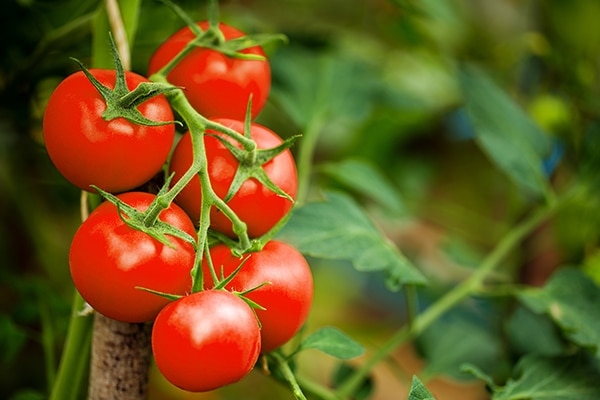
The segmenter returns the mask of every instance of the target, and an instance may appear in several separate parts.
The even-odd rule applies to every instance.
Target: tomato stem
[[[81,315],[80,313],[84,308],[85,302],[75,290],[72,304],[70,321],[58,371],[48,400],[75,400],[79,398],[84,386],[90,358],[90,351],[93,323],[93,318],[89,315]]]
[[[308,189],[312,172],[312,166],[314,154],[320,133],[324,125],[324,119],[320,114],[316,114],[309,122],[304,133],[298,153],[297,163],[298,169],[298,191],[296,204],[301,204],[306,201],[308,194]]]
[[[487,256],[471,276],[448,292],[422,313],[415,317],[411,325],[406,325],[398,331],[386,342],[342,384],[338,387],[337,394],[342,398],[349,398],[357,389],[375,365],[390,355],[397,347],[421,334],[437,320],[442,315],[468,297],[476,293],[489,275],[498,267],[503,259],[536,228],[555,213],[566,201],[570,194],[565,194],[561,199],[540,207],[524,220],[513,227]]]
[[[282,375],[285,380],[289,385],[296,400],[307,400],[307,399],[298,383],[294,374],[290,367],[286,358],[281,354],[277,351],[270,352],[268,355],[275,363]]]
[[[202,202],[200,210],[200,220],[195,222],[199,224],[196,250],[196,256],[191,274],[193,281],[192,291],[198,291],[202,290],[203,283],[201,263],[208,237],[208,231],[210,227],[210,211],[213,206],[220,210],[232,223],[233,231],[238,237],[240,250],[244,252],[251,248],[251,242],[247,232],[247,225],[237,215],[226,202],[217,195],[212,187],[208,173],[204,136],[207,128],[211,128],[251,143],[255,148],[256,144],[250,139],[246,138],[233,130],[215,122],[209,120],[197,112],[191,105],[181,89],[178,89],[165,94],[173,107],[185,121],[191,135],[193,157],[192,164],[180,179],[166,193],[158,194],[163,197],[161,204],[170,204],[189,182],[197,176],[200,180]],[[149,78],[156,82],[166,82],[166,77],[158,72]],[[154,210],[149,213],[148,218],[157,218],[159,211]]]
[[[256,152],[257,148],[256,142],[250,137],[246,137],[246,136],[230,128],[216,122],[212,121],[208,119],[205,119],[205,123],[207,127],[207,129],[211,129],[222,133],[232,138],[241,144],[244,150],[250,153],[252,152]]]

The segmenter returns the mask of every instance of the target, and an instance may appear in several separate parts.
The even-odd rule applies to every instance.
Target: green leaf
[[[328,135],[333,130],[347,131],[347,126],[364,120],[371,111],[373,100],[380,82],[380,78],[371,67],[360,61],[345,54],[339,54],[327,51],[317,52],[313,49],[305,49],[295,46],[288,46],[278,50],[271,59],[272,72],[274,85],[271,94],[276,104],[284,110],[299,127],[304,128],[314,120],[326,117],[331,122],[328,126]]]
[[[564,268],[557,271],[543,288],[527,289],[518,294],[519,299],[534,312],[548,314],[552,319],[562,330],[564,335],[572,342],[591,351],[600,360],[600,324],[598,304],[600,304],[600,288],[586,275],[580,270],[573,268]]]
[[[413,375],[411,386],[409,393],[408,400],[435,400],[435,398],[417,376]]]
[[[14,394],[10,397],[10,400],[42,400],[47,399],[45,395],[37,391],[28,389],[26,389],[18,392]]]
[[[356,372],[356,367],[347,363],[340,363],[334,371],[332,377],[332,386],[337,387],[344,383],[346,380]],[[352,394],[352,400],[366,400],[370,398],[375,388],[375,384],[372,377],[368,376],[361,381],[357,388]]]
[[[512,348],[520,354],[532,353],[549,356],[557,356],[565,353],[565,342],[560,335],[559,329],[548,316],[535,313],[523,306],[518,306],[506,324],[506,332]],[[533,336],[531,332],[537,332]]]
[[[460,367],[465,363],[471,364],[489,374],[495,374],[507,364],[503,339],[497,329],[501,313],[501,307],[489,301],[480,300],[471,302],[463,306],[457,307],[435,322],[418,337],[415,343],[418,349],[427,361],[425,368],[421,371],[420,375],[427,378],[439,375],[446,375],[458,380],[471,379],[470,374],[466,374]]]
[[[469,363],[464,363],[466,364],[461,365],[461,371],[468,374],[472,375],[476,378],[485,382],[489,389],[494,390],[498,387],[490,376],[478,367]]]
[[[350,260],[356,269],[360,271],[383,271],[387,278],[386,283],[391,290],[398,290],[402,284],[426,284],[426,279],[398,249],[394,244],[379,231],[361,208],[349,196],[338,193],[329,192],[324,201],[308,203],[294,210],[290,219],[280,232],[279,237],[283,240],[293,245],[306,255],[328,259]]]
[[[8,364],[14,360],[16,355],[20,352],[24,345],[27,337],[25,331],[16,324],[9,316],[0,313],[0,350],[2,355],[0,359],[1,363]]]
[[[550,142],[548,138],[512,99],[511,99],[482,72],[474,67],[467,67],[460,71],[459,78],[463,93],[466,108],[476,131],[476,139],[479,144],[497,166],[503,171],[516,183],[534,195],[541,197],[549,193],[549,185],[543,170],[543,160],[550,152]]]
[[[311,334],[303,340],[298,349],[298,351],[309,349],[316,349],[334,357],[345,360],[360,356],[364,353],[364,347],[357,342],[335,327],[323,327]]]
[[[529,355],[522,358],[516,366],[512,377],[504,387],[495,389],[492,400],[596,400],[600,398],[600,371],[584,357],[578,356],[552,358],[534,355]]]
[[[403,209],[403,201],[398,191],[380,170],[373,164],[365,160],[353,159],[348,159],[340,162],[333,162],[318,166],[320,171],[344,186],[368,198],[377,202],[391,212],[395,214],[401,213]]]

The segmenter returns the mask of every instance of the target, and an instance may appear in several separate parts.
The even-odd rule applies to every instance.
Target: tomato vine
[[[59,128],[46,137],[48,151],[59,171],[83,190],[81,205],[82,225],[72,242],[71,273],[77,289],[60,367],[51,389],[50,400],[74,400],[84,389],[92,331],[96,334],[114,322],[113,328],[101,331],[105,339],[131,328],[129,339],[141,338],[133,353],[143,361],[130,385],[144,390],[151,341],[157,367],[172,384],[189,391],[209,391],[240,381],[253,369],[285,384],[295,399],[343,400],[369,397],[372,371],[401,347],[415,341],[467,299],[483,295],[497,295],[492,286],[503,263],[532,233],[589,189],[578,182],[555,188],[544,173],[538,149],[549,147],[549,142],[478,69],[466,67],[458,73],[466,110],[480,131],[479,144],[504,174],[526,193],[528,207],[466,277],[422,310],[417,299],[427,279],[350,197],[326,192],[315,202],[309,192],[318,140],[327,126],[332,99],[327,89],[336,84],[335,61],[319,59],[310,78],[315,85],[313,102],[301,112],[303,133],[264,147],[254,132],[258,129],[277,135],[254,120],[266,102],[270,81],[269,61],[261,47],[273,41],[286,42],[282,35],[246,34],[220,22],[217,1],[210,1],[207,21],[196,23],[175,3],[161,1],[187,24],[184,29],[164,42],[171,49],[150,63],[149,76],[130,86],[128,31],[115,1],[105,3],[115,41],[111,44],[115,65],[108,79],[104,72],[78,64],[105,110],[94,115],[102,123],[125,120],[135,127],[168,127],[172,133],[179,128],[177,143],[171,136],[158,145],[165,155],[141,178],[116,187],[88,176],[80,183],[63,171],[53,154]],[[309,334],[303,331],[313,299],[312,270],[305,258],[345,260],[359,271],[382,271],[388,290],[404,292],[405,323],[368,355],[363,346],[336,328],[323,327]],[[205,108],[214,86],[193,87],[175,78],[177,69],[194,59],[213,55],[235,62],[250,62],[260,66],[262,87],[253,93],[240,89],[242,84],[220,88],[235,91],[236,101],[218,103],[217,111]],[[341,360],[339,373],[328,384],[308,376],[296,367],[298,353],[314,348]],[[569,324],[545,302],[544,293],[507,284],[506,296],[545,312],[561,329],[574,348],[584,354],[586,341],[569,336]],[[286,205],[274,207],[264,196],[251,200],[259,206],[240,211],[234,200],[248,182]],[[342,182],[352,187],[354,175],[380,183],[370,167],[350,161],[335,171]],[[267,171],[283,153],[293,161],[291,146],[296,146],[297,161],[279,183]],[[503,159],[496,147],[509,127],[519,131],[523,137],[505,139],[522,144],[516,155]],[[192,253],[177,268],[166,262],[155,274],[144,257],[168,259],[173,251],[183,258],[185,248]],[[507,390],[476,366],[468,365],[463,369],[484,382],[494,394]],[[170,112],[156,119],[143,113],[142,105],[160,99]],[[214,152],[222,152],[229,157],[229,175],[214,176]],[[433,398],[423,383],[413,376],[409,400]],[[196,182],[200,192],[191,202],[197,208],[190,212],[183,204],[183,193]],[[264,211],[274,215],[256,231],[251,217]],[[181,225],[165,221],[173,209],[189,214]],[[117,229],[138,247],[116,249]],[[186,145],[186,166],[174,169],[181,143]],[[489,104],[510,115],[503,129]],[[127,152],[129,159],[155,151],[141,149],[141,144]],[[531,357],[521,361],[547,367],[550,361]],[[141,272],[131,285],[126,274],[139,266]],[[126,282],[136,295],[126,293],[116,282]],[[44,129],[46,135],[62,116],[58,115]],[[178,285],[168,286],[170,274],[177,275]],[[112,231],[97,222],[102,214]],[[141,299],[153,296],[157,302],[133,299],[139,293]],[[145,190],[143,204],[133,198]],[[129,309],[132,303],[142,309],[139,314]],[[233,107],[229,116],[222,108],[223,104]],[[81,244],[80,236],[88,233],[88,243]],[[91,313],[96,313],[96,328],[92,328]],[[45,112],[56,113],[52,101]],[[362,355],[355,365],[345,361]],[[154,188],[146,187],[154,173]],[[566,274],[556,279],[580,279]],[[558,290],[551,284],[540,291]],[[358,183],[351,188],[360,192],[363,188]],[[207,373],[207,365],[215,366],[214,372]],[[90,380],[97,383],[100,379],[92,373]],[[493,99],[488,104],[481,93]],[[149,256],[149,248],[160,255]],[[283,187],[292,180],[291,189]]]

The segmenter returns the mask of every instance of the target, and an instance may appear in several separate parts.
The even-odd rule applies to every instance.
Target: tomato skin
[[[173,143],[175,131],[174,124],[158,126],[145,126],[132,123],[120,117],[107,122],[101,117],[106,108],[106,102],[81,70],[64,79],[51,94],[43,119],[43,132],[46,148],[52,162],[66,179],[82,190],[93,191],[89,186],[93,184],[109,192],[118,193],[133,189],[148,181],[161,169],[167,159]],[[166,98],[160,94],[140,104],[137,109],[149,120],[165,122],[174,120],[173,112]],[[105,86],[113,89],[115,82],[115,70],[91,69],[90,72]],[[126,72],[127,87],[131,90],[148,79],[132,72]]]
[[[249,237],[259,237],[268,231],[290,211],[293,205],[292,201],[278,195],[252,178],[244,183],[228,204],[247,226]],[[239,162],[221,142],[213,136],[204,135],[209,177],[215,193],[221,198],[225,198],[235,175]],[[298,180],[295,162],[291,151],[287,149],[263,165],[265,172],[275,184],[295,200],[298,187]],[[170,172],[174,172],[173,185],[177,182],[190,166],[193,160],[191,139],[189,131],[179,141],[173,153],[170,164]],[[194,178],[179,194],[175,200],[190,216],[193,222],[198,223],[200,215],[201,193],[200,178]],[[272,131],[254,122],[251,126],[251,135],[259,149],[272,148],[282,143],[282,139]],[[210,217],[212,228],[229,236],[234,237],[231,221],[213,206]],[[244,122],[222,118],[218,118],[213,120],[242,133]],[[225,136],[215,131],[207,130],[207,134]],[[233,139],[227,139],[233,143]]]
[[[262,306],[265,310],[255,309],[256,314],[262,326],[261,330],[262,354],[271,351],[286,343],[297,333],[308,317],[313,299],[313,282],[311,269],[301,253],[290,245],[280,241],[273,240],[268,242],[262,250],[244,256],[240,259],[232,255],[230,250],[224,244],[219,244],[210,249],[211,260],[218,275],[223,271],[224,276],[231,274],[247,256],[246,260],[240,271],[226,287],[226,289],[241,292],[254,288],[265,282],[271,282],[245,295],[250,299]],[[214,284],[207,261],[203,261],[203,275],[206,288],[212,288]]]
[[[213,50],[198,47],[192,51],[174,67],[167,77],[168,81],[175,85],[183,87],[186,95],[192,106],[200,113],[207,118],[218,117],[227,117],[241,119],[245,117],[249,98],[252,94],[252,118],[256,117],[264,106],[267,100],[271,84],[271,72],[269,63],[265,60],[245,60],[237,58],[232,58]],[[165,40],[158,48],[152,56],[149,62],[148,76],[156,72],[165,65],[184,48],[187,43],[196,37],[188,27],[184,27]],[[219,26],[226,40],[237,38],[246,35],[242,31],[221,22]],[[265,57],[265,53],[261,47],[255,46],[241,51],[242,53],[259,55]],[[208,21],[202,21],[197,24],[205,31],[208,27]]]
[[[238,381],[251,371],[257,361],[260,351],[260,329],[252,309],[241,299],[232,293],[221,290],[209,290],[194,293],[172,302],[161,311],[155,320],[152,333],[152,346],[155,362],[164,377],[176,386],[188,391],[197,392],[209,391]]]
[[[137,289],[136,286],[173,294],[182,295],[191,291],[192,282],[190,272],[193,265],[195,252],[192,245],[180,239],[167,236],[175,248],[171,248],[160,243],[146,234],[127,226],[122,220],[113,204],[105,202],[98,206],[82,224],[75,234],[71,244],[69,256],[70,272],[76,288],[82,296],[95,310],[108,317],[120,321],[133,323],[151,321],[169,300],[161,296]],[[167,222],[195,237],[195,229],[189,217],[175,203],[160,213],[160,220]],[[123,201],[140,211],[147,209],[155,195],[139,192],[129,192],[117,196]]]

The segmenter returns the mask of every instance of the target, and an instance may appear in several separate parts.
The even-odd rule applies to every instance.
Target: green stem
[[[238,236],[241,249],[248,249],[251,245],[247,232],[247,226],[228,205],[213,191],[208,172],[204,136],[207,128],[218,130],[243,141],[248,141],[249,139],[230,129],[207,119],[198,113],[191,105],[181,89],[165,93],[171,105],[184,120],[190,132],[192,144],[193,158],[192,165],[176,183],[166,192],[159,195],[155,205],[155,209],[149,210],[146,218],[155,220],[164,206],[170,204],[189,182],[197,176],[200,180],[202,200],[198,233],[197,252],[192,272],[193,284],[193,291],[202,290],[203,279],[200,275],[202,272],[201,261],[208,236],[208,230],[210,226],[210,210],[213,205],[231,220],[234,232]],[[167,82],[166,77],[160,74],[155,74],[150,78],[157,82]],[[256,146],[252,140],[253,147]]]
[[[281,354],[276,351],[269,353],[269,357],[271,357],[275,362],[284,379],[289,385],[296,400],[307,400],[307,399],[299,385],[294,374],[289,365],[286,358]]]
[[[313,159],[319,136],[324,124],[324,119],[319,115],[315,115],[307,125],[301,140],[297,158],[298,180],[298,189],[296,205],[300,205],[305,202],[308,194],[308,190],[312,173],[312,167]]]
[[[415,285],[409,284],[404,287],[404,296],[406,304],[406,319],[409,326],[411,326],[419,311],[417,289]]]
[[[76,291],[73,300],[70,322],[61,360],[56,378],[50,395],[49,400],[77,400],[85,384],[84,380],[88,372],[88,368],[90,355],[90,348],[93,320],[90,316],[83,316],[78,313],[84,308],[85,302]]]
[[[299,374],[296,374],[295,376],[298,383],[305,391],[312,394],[317,398],[323,400],[340,400],[337,394],[329,388],[318,383]]]
[[[247,137],[232,129],[208,119],[203,119],[208,129],[212,129],[222,133],[230,137],[239,142],[246,151],[251,152],[255,152],[257,148],[256,142],[249,137]]]
[[[511,229],[483,261],[479,268],[467,279],[448,292],[420,315],[414,319],[412,325],[406,325],[387,341],[338,388],[337,393],[341,398],[348,398],[360,385],[375,365],[389,356],[397,347],[420,334],[442,315],[459,303],[479,290],[485,280],[500,264],[503,259],[537,227],[554,213],[564,202],[555,201],[551,204],[541,208]]]
[[[190,52],[197,47],[193,41],[187,44],[179,53],[157,72],[159,75],[167,76]]]

